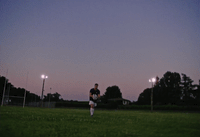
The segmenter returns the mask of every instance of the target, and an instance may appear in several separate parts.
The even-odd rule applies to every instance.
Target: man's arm
[[[89,97],[92,97],[93,99],[93,96],[91,92],[90,91]]]
[[[89,96],[91,101],[93,101],[93,96],[91,92],[91,89],[90,92]]]

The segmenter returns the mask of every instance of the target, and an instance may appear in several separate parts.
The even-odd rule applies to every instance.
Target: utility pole
[[[41,107],[43,107],[43,95],[44,89],[45,79],[49,78],[47,77],[49,76],[41,75],[41,77],[43,80],[42,92],[41,99]]]
[[[43,97],[44,87],[45,79],[43,79],[43,81],[42,91],[41,100],[41,107],[43,107]]]
[[[50,92],[49,99],[49,109],[50,107],[50,103],[51,93],[51,89],[53,88],[50,88]]]
[[[26,93],[28,80],[28,72],[27,72],[26,85],[24,96],[23,107],[23,109],[25,105]]]
[[[153,91],[154,83],[156,82],[156,78],[152,78],[148,80],[150,81],[148,82],[152,83],[151,96],[151,112],[153,112]]]
[[[9,96],[10,88],[11,84],[9,84],[8,91],[8,105],[9,103]]]
[[[152,83],[151,96],[151,112],[153,112],[153,81]]]

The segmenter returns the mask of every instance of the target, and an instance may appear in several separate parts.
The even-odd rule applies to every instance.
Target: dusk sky
[[[46,81],[44,94],[49,93],[52,87],[52,93],[57,92],[61,94],[63,99],[72,100],[89,100],[89,91],[97,82],[102,96],[108,86],[118,85],[121,90],[123,98],[136,101],[140,93],[146,88],[150,87],[149,78],[157,76],[161,78],[166,71],[185,73],[194,80],[194,84],[198,84],[200,77],[200,0],[98,0],[26,0],[0,0],[0,75],[5,76],[8,68],[8,80],[16,87],[20,87],[25,88],[27,72],[29,72],[27,90],[36,94],[41,95],[42,85],[41,73],[50,76]]]

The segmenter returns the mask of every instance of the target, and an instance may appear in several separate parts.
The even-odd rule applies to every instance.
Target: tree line
[[[168,71],[163,76],[158,82],[158,83],[154,85],[153,90],[153,104],[156,105],[200,105],[200,85],[194,84],[192,83],[194,82],[190,77],[185,74],[182,73],[180,76],[180,74],[176,72],[172,72]],[[151,92],[152,88],[147,88],[139,95],[138,100],[136,103],[136,104],[143,105],[150,105],[151,99]]]
[[[169,71],[164,74],[162,78],[157,81],[153,88],[149,88],[145,89],[139,96],[137,101],[133,104],[140,105],[150,105],[151,101],[151,90],[153,89],[153,104],[156,105],[200,105],[200,85],[194,84],[192,83],[194,82],[190,77],[185,74],[180,74],[176,72],[171,72]],[[1,97],[0,100],[2,99],[3,91],[5,81],[6,79],[6,96],[13,96],[24,97],[25,88],[17,88],[15,87],[10,83],[7,81],[9,80],[2,76],[0,76],[0,93]],[[100,99],[103,103],[107,103],[109,99],[118,98],[122,98],[122,92],[121,92],[119,87],[115,85],[114,86],[108,87],[105,92],[101,97]],[[46,95],[44,95],[43,102],[47,101],[62,102],[67,101],[62,99],[60,94],[56,92],[56,93],[51,94],[50,92]],[[37,102],[41,101],[41,97],[29,91],[26,91],[26,103],[31,102]],[[22,103],[22,99],[20,98],[12,98],[12,102],[18,102]]]
[[[7,80],[4,76],[0,76],[0,101],[2,101],[2,97],[5,83],[6,83],[5,90],[4,98],[4,102],[6,102],[10,104],[21,104],[23,103],[23,99],[25,91],[25,89],[19,87],[17,88],[10,83],[8,79]],[[63,99],[59,97],[62,96],[58,93],[56,92],[54,93],[49,93],[46,95],[44,95],[43,101],[52,101],[56,102],[63,101]],[[37,102],[41,101],[41,100],[40,96],[36,94],[26,90],[26,103],[33,102]]]

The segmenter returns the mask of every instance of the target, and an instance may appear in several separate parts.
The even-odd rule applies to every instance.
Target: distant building
[[[119,103],[118,104],[124,105],[128,105],[132,102],[131,101],[126,99],[120,98],[115,98],[111,99],[108,99],[108,103],[115,102]]]

